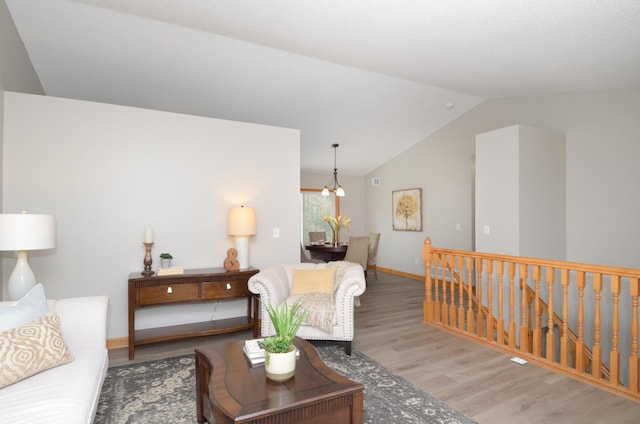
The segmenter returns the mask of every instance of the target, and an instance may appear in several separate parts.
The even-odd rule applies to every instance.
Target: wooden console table
[[[259,330],[258,311],[258,300],[248,289],[247,283],[250,277],[259,271],[254,268],[237,271],[226,271],[223,267],[203,269],[185,270],[184,274],[167,276],[144,276],[140,273],[131,273],[128,282],[128,334],[129,360],[134,358],[135,346],[187,338],[219,334],[252,329],[254,338],[258,337]],[[209,302],[219,300],[247,299],[247,316],[163,327],[135,330],[135,315],[137,309],[167,305]]]

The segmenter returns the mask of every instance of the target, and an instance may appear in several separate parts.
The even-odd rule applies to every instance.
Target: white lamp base
[[[35,286],[36,282],[35,276],[28,264],[27,251],[18,251],[18,257],[16,265],[8,280],[8,284],[9,298],[12,300],[20,300],[31,288]]]
[[[237,251],[237,258],[239,265],[239,269],[247,269],[250,267],[249,262],[249,240],[250,236],[235,236],[235,247]]]

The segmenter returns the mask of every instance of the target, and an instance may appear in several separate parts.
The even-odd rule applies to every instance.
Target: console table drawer
[[[250,295],[247,287],[247,283],[243,281],[228,281],[224,282],[202,282],[202,300],[208,300],[226,298],[236,298]]]
[[[147,305],[152,305],[188,301],[198,301],[198,283],[188,283],[186,284],[178,284],[172,285],[170,284],[145,287],[139,288],[139,300],[138,304],[142,306]]]

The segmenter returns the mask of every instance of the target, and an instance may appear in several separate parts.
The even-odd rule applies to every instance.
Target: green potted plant
[[[170,268],[171,266],[171,261],[173,258],[171,254],[169,253],[162,253],[161,255],[160,253],[161,264],[161,268]]]
[[[296,358],[296,350],[293,344],[294,339],[306,315],[307,310],[301,310],[301,304],[298,302],[289,307],[284,301],[279,307],[275,307],[270,304],[266,304],[266,309],[274,327],[276,335],[269,337],[264,340],[265,357],[265,369],[267,378],[278,382],[287,380],[293,376],[295,372]]]

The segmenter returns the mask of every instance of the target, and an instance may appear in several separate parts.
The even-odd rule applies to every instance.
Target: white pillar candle
[[[144,243],[153,243],[153,230],[150,228],[146,228],[144,234]]]

